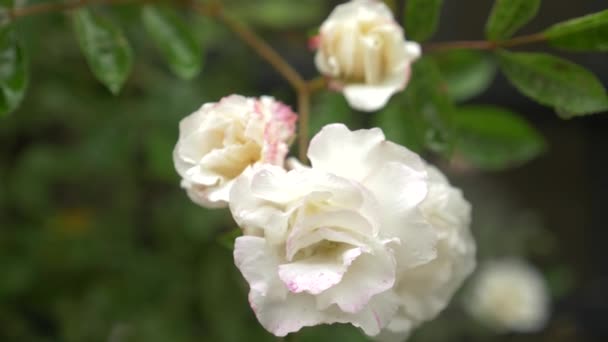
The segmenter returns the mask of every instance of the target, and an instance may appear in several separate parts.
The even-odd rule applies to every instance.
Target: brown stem
[[[540,42],[545,41],[547,37],[541,33],[535,34],[512,38],[512,39],[501,41],[459,41],[443,43],[431,43],[423,45],[423,49],[425,53],[436,52],[458,49],[494,50],[500,48],[505,48]]]
[[[216,17],[227,27],[232,31],[244,42],[248,45],[286,79],[297,92],[305,91],[306,87],[306,83],[297,71],[284,59],[265,41],[244,25],[222,11],[219,11]]]
[[[542,33],[536,33],[538,34],[534,34],[518,37],[516,37],[506,41],[501,42],[500,46],[499,47],[505,48],[522,45],[540,42],[547,40],[547,37]]]
[[[327,86],[327,81],[325,77],[321,76],[315,78],[308,81],[307,84],[308,89],[311,94],[313,94],[316,92],[326,88]]]

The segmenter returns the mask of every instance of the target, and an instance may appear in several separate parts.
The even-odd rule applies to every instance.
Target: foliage
[[[409,39],[417,41],[424,41],[431,37],[437,29],[440,19],[440,14],[443,0],[407,0],[404,25],[406,31]]]
[[[494,40],[498,40],[510,38],[515,32],[523,26],[535,16],[540,8],[541,0],[496,0],[486,26],[486,35],[488,39]]]
[[[551,55],[536,53],[513,53],[503,51],[499,53],[499,59],[502,70],[513,85],[519,89],[522,93],[543,104],[553,106],[559,115],[566,118],[574,116],[595,113],[608,110],[608,97],[602,83],[590,72],[575,64]]]

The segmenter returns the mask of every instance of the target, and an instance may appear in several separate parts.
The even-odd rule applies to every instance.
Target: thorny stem
[[[326,87],[326,81],[322,76],[311,80],[306,80],[274,49],[262,38],[237,20],[232,17],[224,11],[222,6],[217,0],[213,0],[205,4],[199,3],[195,0],[173,0],[174,5],[189,7],[202,15],[216,18],[228,28],[241,40],[251,48],[263,59],[268,63],[288,82],[297,94],[299,118],[298,143],[299,157],[302,162],[307,162],[306,152],[308,147],[308,127],[311,95]],[[56,2],[36,4],[18,8],[9,9],[4,12],[10,22],[20,18],[34,15],[66,11],[88,6],[101,4],[110,5],[137,3],[161,3],[166,2],[161,0],[76,0],[65,2]],[[547,37],[539,33],[500,41],[460,41],[440,43],[431,43],[423,46],[424,52],[435,52],[459,49],[493,50],[500,48],[506,48],[545,41]]]

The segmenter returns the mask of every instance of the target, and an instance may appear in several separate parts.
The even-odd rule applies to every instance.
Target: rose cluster
[[[182,186],[194,202],[205,207],[228,206],[243,235],[235,240],[234,261],[250,287],[249,302],[258,320],[268,330],[279,337],[316,324],[349,323],[361,328],[367,335],[380,337],[405,336],[416,326],[435,317],[445,306],[475,266],[475,245],[470,233],[471,207],[459,190],[451,186],[441,172],[404,147],[386,140],[379,128],[352,131],[342,124],[329,124],[312,138],[308,151],[309,166],[297,162],[285,163],[289,145],[294,135],[297,116],[289,107],[269,97],[251,98],[233,95],[206,105],[181,121],[179,140],[174,151],[175,166],[182,179]],[[341,89],[352,106],[370,111],[383,106],[392,94],[405,86],[409,75],[409,65],[419,54],[418,44],[405,42],[402,29],[395,23],[389,10],[380,1],[356,0],[337,7],[320,29],[316,61],[320,71],[331,78],[334,87]]]

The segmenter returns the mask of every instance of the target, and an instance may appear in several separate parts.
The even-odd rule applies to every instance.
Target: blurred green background
[[[134,69],[121,94],[115,97],[94,79],[80,51],[69,20],[64,13],[30,17],[17,23],[31,62],[29,89],[19,110],[0,122],[0,341],[109,341],[183,342],[198,341],[271,341],[276,339],[261,328],[246,303],[247,288],[233,262],[227,235],[235,226],[227,210],[210,211],[192,204],[180,187],[170,154],[177,139],[177,122],[202,104],[232,93],[254,96],[268,93],[294,106],[294,97],[284,80],[219,24],[189,13],[184,16],[206,49],[202,74],[190,82],[175,78],[143,31],[138,6],[99,7],[124,29],[136,53]],[[560,120],[549,110],[522,97],[499,75],[489,90],[468,102],[500,104],[523,113],[544,136],[550,148],[542,157],[520,167],[498,172],[481,172],[434,158],[473,203],[480,258],[516,255],[528,257],[546,273],[554,298],[552,319],[544,331],[534,335],[494,334],[480,327],[459,309],[458,300],[436,321],[425,325],[414,337],[415,341],[495,340],[500,341],[601,341],[608,333],[603,320],[608,313],[608,274],[604,263],[605,219],[608,161],[608,117],[602,115],[567,121]],[[309,78],[315,75],[312,54],[306,47],[307,37],[329,13],[336,1],[231,0],[225,4],[272,43],[291,62]],[[446,1],[437,41],[482,38],[483,26],[492,2],[485,0]],[[313,105],[313,131],[326,122],[341,120],[354,128],[371,125],[374,114],[352,113],[340,95],[325,93],[315,97]],[[545,2],[538,17],[523,32],[533,33],[555,22],[606,8],[605,0],[554,0]],[[366,341],[359,331],[347,326],[305,328],[296,341]],[[592,69],[607,85],[608,69],[606,55],[568,55]]]

